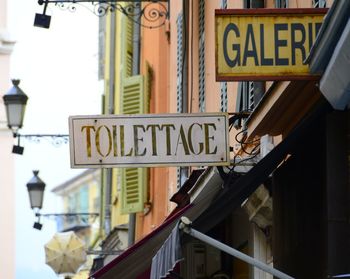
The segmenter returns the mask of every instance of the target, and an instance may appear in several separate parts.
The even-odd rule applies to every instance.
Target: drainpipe
[[[111,32],[110,41],[110,59],[109,82],[109,91],[108,110],[108,114],[114,114],[115,110],[114,111],[115,101],[115,57],[116,25],[116,13],[111,13],[110,28]],[[105,232],[108,236],[111,230],[111,209],[112,181],[113,169],[109,167],[106,171],[106,178],[105,201],[105,217],[104,224]]]
[[[133,25],[133,56],[132,75],[139,75],[140,73],[140,25],[138,22],[142,19],[138,19],[137,16],[140,12],[141,8],[141,4],[140,0],[138,0],[135,4],[135,19]],[[128,238],[128,246],[134,245],[135,239],[136,217],[136,213],[130,213],[129,216]]]

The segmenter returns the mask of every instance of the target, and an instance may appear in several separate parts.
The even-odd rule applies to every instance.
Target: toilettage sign
[[[84,116],[69,116],[69,130],[71,165],[74,168],[133,167],[174,166],[186,166],[195,165],[199,166],[212,165],[229,165],[228,118],[227,113],[206,113],[204,114],[158,114],[136,115],[106,115]]]
[[[283,80],[312,79],[317,77],[310,74],[308,65],[304,62],[308,55],[322,24],[327,9],[235,9],[215,10],[216,38],[216,77],[217,81],[244,80]]]

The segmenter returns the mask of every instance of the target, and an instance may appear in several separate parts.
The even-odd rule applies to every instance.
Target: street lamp
[[[28,99],[27,95],[25,94],[19,86],[20,80],[18,79],[13,79],[12,82],[13,86],[3,97],[4,102],[6,107],[7,123],[9,128],[15,133],[16,133],[18,129],[22,127],[23,123],[24,116],[26,104]]]
[[[46,184],[40,179],[38,175],[39,171],[35,169],[33,172],[34,176],[28,181],[27,185],[26,183],[29,196],[30,204],[31,208],[35,211],[35,215],[39,219],[34,223],[33,228],[40,230],[42,229],[42,225],[40,222],[40,216],[47,217],[84,217],[93,217],[95,218],[99,216],[99,213],[56,213],[42,214],[39,212],[42,207],[45,187]]]
[[[27,184],[27,188],[29,196],[30,204],[31,208],[37,211],[36,215],[40,213],[38,212],[42,207],[44,192],[45,188],[45,184],[38,176],[39,171],[35,170],[36,171],[33,171],[34,175]],[[40,222],[40,216],[38,216],[38,221],[34,223],[33,227],[36,229],[41,230],[42,226]]]
[[[30,134],[24,135],[19,133],[18,131],[23,125],[24,115],[28,97],[22,90],[19,86],[20,80],[18,79],[13,79],[12,82],[13,86],[3,97],[4,103],[6,108],[7,120],[7,126],[11,129],[13,133],[13,137],[18,139],[17,145],[14,145],[12,152],[16,154],[23,154],[24,147],[20,146],[20,138],[23,137],[29,139],[33,139],[39,141],[38,139],[43,137],[50,138],[55,145],[59,145],[62,143],[68,143],[68,135],[46,134]]]
[[[44,192],[45,188],[45,184],[38,176],[39,170],[35,170],[33,171],[34,175],[31,179],[27,184],[27,188],[29,196],[30,204],[31,208],[35,210],[35,209],[40,210],[42,207]]]

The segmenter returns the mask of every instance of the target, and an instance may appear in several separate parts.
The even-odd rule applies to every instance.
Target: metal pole
[[[278,278],[283,279],[294,279],[294,278],[271,267],[266,264],[259,261],[243,253],[208,236],[198,231],[191,228],[190,226],[191,222],[186,217],[182,217],[181,222],[179,228],[183,230],[186,233],[214,247],[231,255],[240,259],[245,262],[254,266]]]
[[[111,13],[110,23],[111,32],[110,37],[111,35],[110,42],[110,55],[109,57],[110,61],[109,78],[108,101],[108,114],[115,114],[115,74],[116,52],[115,48],[116,40],[116,13]],[[104,228],[107,235],[111,232],[111,217],[112,197],[113,169],[109,167],[106,171],[105,197],[104,214]]]
[[[140,34],[141,36],[140,22],[138,22],[137,15],[140,13],[141,9],[141,1],[137,0],[135,5],[134,6],[134,13],[135,15],[133,27],[133,58],[132,71],[132,75],[139,75],[140,73]],[[135,239],[136,219],[136,213],[130,213],[129,216],[128,240],[128,247],[129,247],[135,243]]]

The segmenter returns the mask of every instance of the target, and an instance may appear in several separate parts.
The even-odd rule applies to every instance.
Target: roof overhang
[[[309,111],[321,97],[316,81],[281,81],[279,82],[274,82],[265,94],[249,118],[247,123],[248,131],[248,137],[252,138],[256,136],[262,136],[267,134],[273,136],[281,135],[286,136]]]
[[[343,110],[348,106],[350,99],[350,78],[348,72],[350,61],[350,22],[349,17],[350,5],[350,1],[346,0],[335,0],[324,21],[314,44],[308,57],[305,62],[309,64],[311,73],[322,75],[320,82],[320,90],[325,97],[335,109]]]

